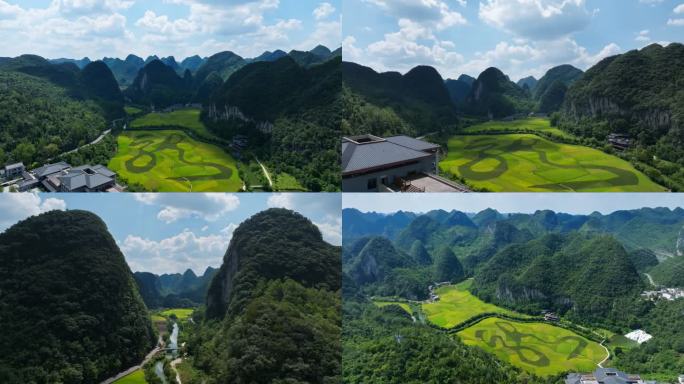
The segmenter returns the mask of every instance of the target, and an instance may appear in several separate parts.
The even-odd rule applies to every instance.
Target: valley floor
[[[468,291],[473,281],[469,279],[456,285],[443,286],[434,290],[440,300],[423,302],[416,306],[406,302],[374,301],[377,306],[396,304],[412,315],[419,317],[424,314],[426,321],[445,331],[445,337],[459,337],[466,345],[475,346],[495,355],[500,359],[531,373],[541,376],[555,375],[564,372],[583,372],[592,371],[610,357],[608,350],[598,343],[577,334],[563,327],[558,323],[545,322],[542,318],[522,314],[482,301]],[[418,309],[422,314],[416,314],[414,309]]]
[[[464,178],[470,185],[496,192],[665,192],[666,188],[656,184],[626,161],[598,150],[578,145],[562,144],[543,137],[565,139],[572,138],[568,134],[550,126],[547,119],[527,119],[508,122],[492,122],[469,127],[464,130],[465,135],[455,135],[448,140],[448,156],[439,163],[440,171]]]

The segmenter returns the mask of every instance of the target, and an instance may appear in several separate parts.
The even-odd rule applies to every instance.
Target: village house
[[[49,192],[119,192],[124,189],[116,183],[116,174],[107,168],[101,165],[92,166],[88,165],[73,167],[65,162],[57,162],[59,163],[47,164],[30,172],[24,172],[23,179],[18,185],[18,190],[22,192],[38,189]]]
[[[25,170],[25,166],[22,162],[18,162],[18,163],[11,164],[7,164],[4,168],[4,175],[5,179],[10,180],[20,177]]]
[[[402,135],[384,138],[368,134],[342,138],[342,192],[465,192],[469,190],[464,186],[438,176],[439,145]]]

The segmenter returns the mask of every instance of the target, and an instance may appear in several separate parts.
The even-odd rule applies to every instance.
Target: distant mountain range
[[[202,304],[206,298],[208,287],[211,281],[218,270],[209,266],[201,276],[197,276],[192,270],[188,269],[183,273],[157,275],[147,272],[135,272],[134,277],[141,295],[148,308],[194,307]]]
[[[110,68],[119,83],[123,87],[131,85],[140,70],[147,64],[155,60],[160,61],[171,68],[180,76],[187,70],[194,74],[207,64],[198,77],[199,84],[213,71],[218,71],[224,79],[241,67],[249,63],[263,61],[274,61],[286,56],[290,56],[301,65],[308,66],[320,63],[329,59],[334,56],[341,56],[341,48],[331,52],[327,47],[320,45],[309,51],[301,51],[293,50],[288,53],[281,50],[267,51],[255,58],[243,58],[233,52],[227,51],[215,54],[209,57],[201,57],[197,55],[188,57],[179,62],[172,56],[159,58],[155,55],[149,56],[145,59],[132,54],[123,59],[106,57],[101,60]],[[86,57],[80,59],[67,58],[51,59],[50,62],[55,64],[72,63],[82,69],[88,64],[92,62],[90,58]]]

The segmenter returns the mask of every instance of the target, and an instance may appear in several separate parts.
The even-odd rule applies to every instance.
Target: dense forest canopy
[[[19,222],[0,235],[0,323],[4,331],[0,335],[0,381],[7,384],[34,383],[94,383],[116,374],[140,362],[156,343],[146,308],[139,294],[131,272],[114,240],[101,220],[93,214],[85,211],[52,211]]]

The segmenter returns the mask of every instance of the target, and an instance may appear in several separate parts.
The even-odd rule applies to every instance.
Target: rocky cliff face
[[[683,227],[681,231],[680,231],[676,246],[676,254],[679,256],[684,256],[684,229]]]

